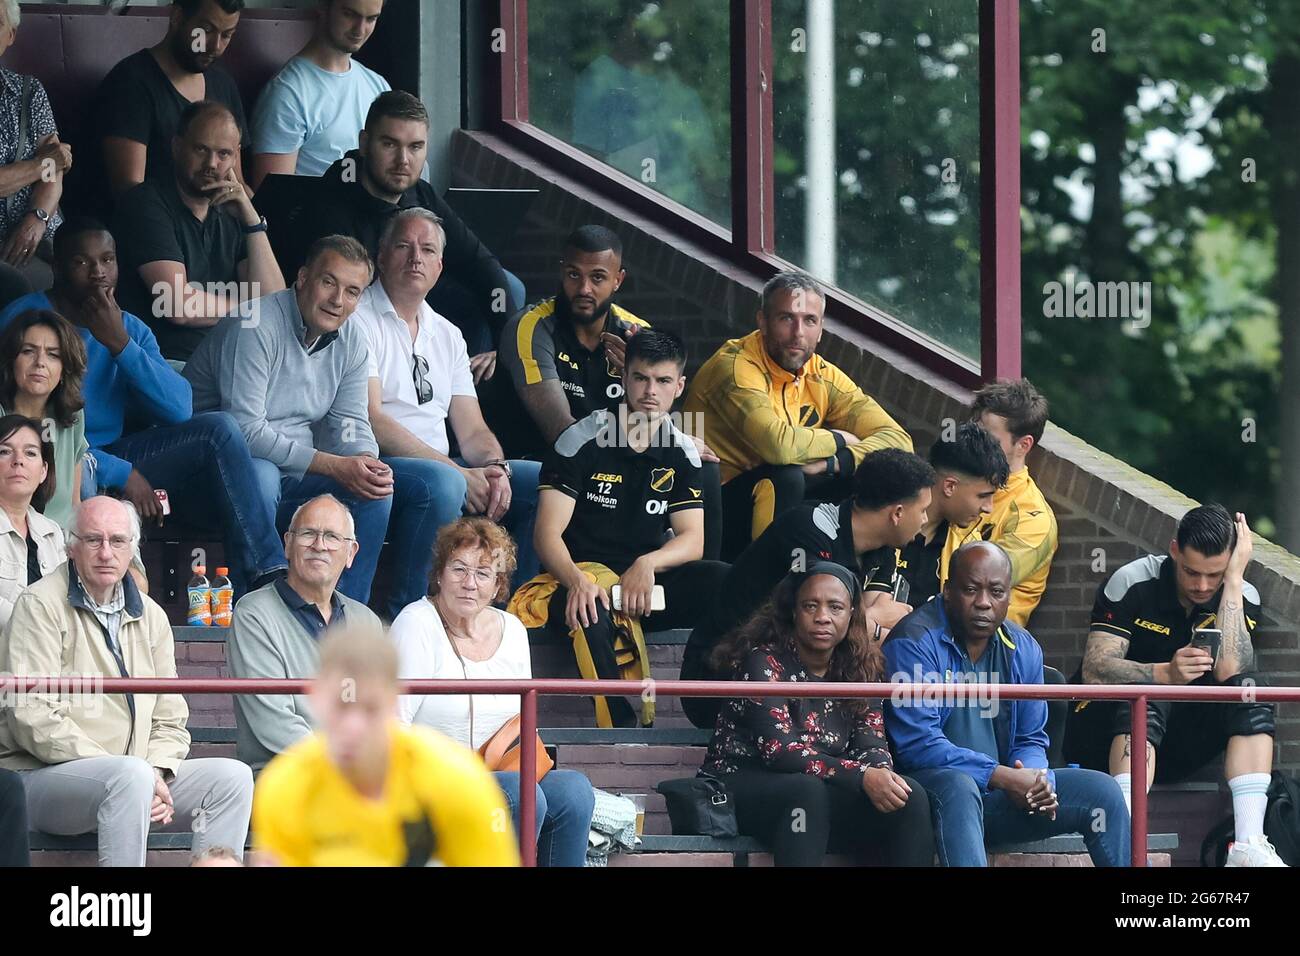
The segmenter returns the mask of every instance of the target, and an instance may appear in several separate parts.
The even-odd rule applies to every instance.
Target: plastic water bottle
[[[206,575],[206,566],[200,565],[195,568],[194,576],[190,581],[187,588],[188,594],[188,604],[187,625],[192,626],[206,627],[212,624],[211,602],[212,598],[210,585]]]
[[[229,569],[225,567],[217,567],[217,576],[212,580],[210,588],[211,596],[211,626],[216,627],[231,627],[233,612],[233,586],[229,578]]]

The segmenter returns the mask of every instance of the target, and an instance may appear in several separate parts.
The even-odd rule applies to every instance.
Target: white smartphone
[[[654,612],[663,611],[666,606],[664,589],[662,585],[655,584],[652,590],[650,611]],[[623,610],[621,596],[621,585],[615,584],[611,590],[611,597],[613,609],[619,611]]]

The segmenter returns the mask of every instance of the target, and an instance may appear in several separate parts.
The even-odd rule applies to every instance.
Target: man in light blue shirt
[[[321,0],[316,31],[310,42],[267,84],[254,109],[252,127],[253,150],[250,183],[257,190],[266,174],[276,173],[318,176],[358,143],[358,131],[364,126],[365,114],[377,95],[391,88],[383,77],[352,59],[372,34],[385,0]]]

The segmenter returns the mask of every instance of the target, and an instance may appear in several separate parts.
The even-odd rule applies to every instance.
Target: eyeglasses
[[[94,552],[102,549],[106,540],[114,552],[125,551],[133,545],[133,538],[129,536],[116,535],[109,537],[101,535],[82,535],[76,532],[70,532],[71,536],[81,541]]]
[[[417,394],[417,400],[420,405],[425,404],[433,400],[434,394],[432,385],[426,378],[430,370],[429,362],[422,356],[418,354],[413,354],[413,379]]]
[[[331,551],[340,549],[344,543],[354,541],[355,538],[340,535],[332,531],[308,528],[289,531],[289,533],[296,538],[299,543],[305,546],[313,546],[318,540],[322,542],[325,549]]]
[[[489,568],[482,568],[472,569],[465,565],[457,563],[447,566],[448,576],[454,581],[464,581],[471,573],[478,585],[485,588],[492,585],[496,576],[496,572]]]

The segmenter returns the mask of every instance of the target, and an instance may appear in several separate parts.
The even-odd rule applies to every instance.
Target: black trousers
[[[739,832],[755,837],[771,848],[776,866],[821,866],[827,851],[870,854],[887,866],[932,867],[935,849],[929,799],[924,787],[905,777],[912,792],[905,807],[887,814],[876,809],[864,792],[806,774],[760,771],[742,771],[726,775],[724,782],[735,803]]]
[[[1179,701],[1149,701],[1147,706],[1148,738],[1157,755],[1155,781],[1163,783],[1183,780],[1223,753],[1231,736],[1275,735],[1275,707],[1272,703],[1243,701],[1228,703]],[[1066,758],[1086,768],[1109,772],[1109,753],[1112,739],[1131,732],[1131,709],[1128,701],[1095,701],[1076,701],[1071,709],[1066,737]],[[1241,686],[1249,681],[1255,686],[1267,686],[1260,674],[1244,673],[1225,680],[1222,686]],[[1195,686],[1218,686],[1210,674],[1194,682]]]
[[[806,476],[799,465],[764,465],[736,476],[722,486],[721,493],[723,519],[721,556],[724,561],[734,561],[749,543],[758,537],[777,516],[807,500],[839,502],[850,495],[852,488],[852,474]]]
[[[12,771],[0,769],[0,867],[24,867],[30,865],[27,808],[25,790],[20,776]]]
[[[691,627],[707,610],[729,566],[717,561],[699,560],[656,574],[656,584],[663,586],[665,594],[665,610],[650,614],[641,621],[645,632]],[[598,603],[597,623],[583,629],[598,679],[620,679],[615,654],[615,629],[610,611]],[[548,626],[566,634],[565,613],[568,597],[568,588],[558,587],[552,596],[548,609]],[[636,714],[626,699],[611,696],[607,700],[615,726],[633,726],[636,722]]]

